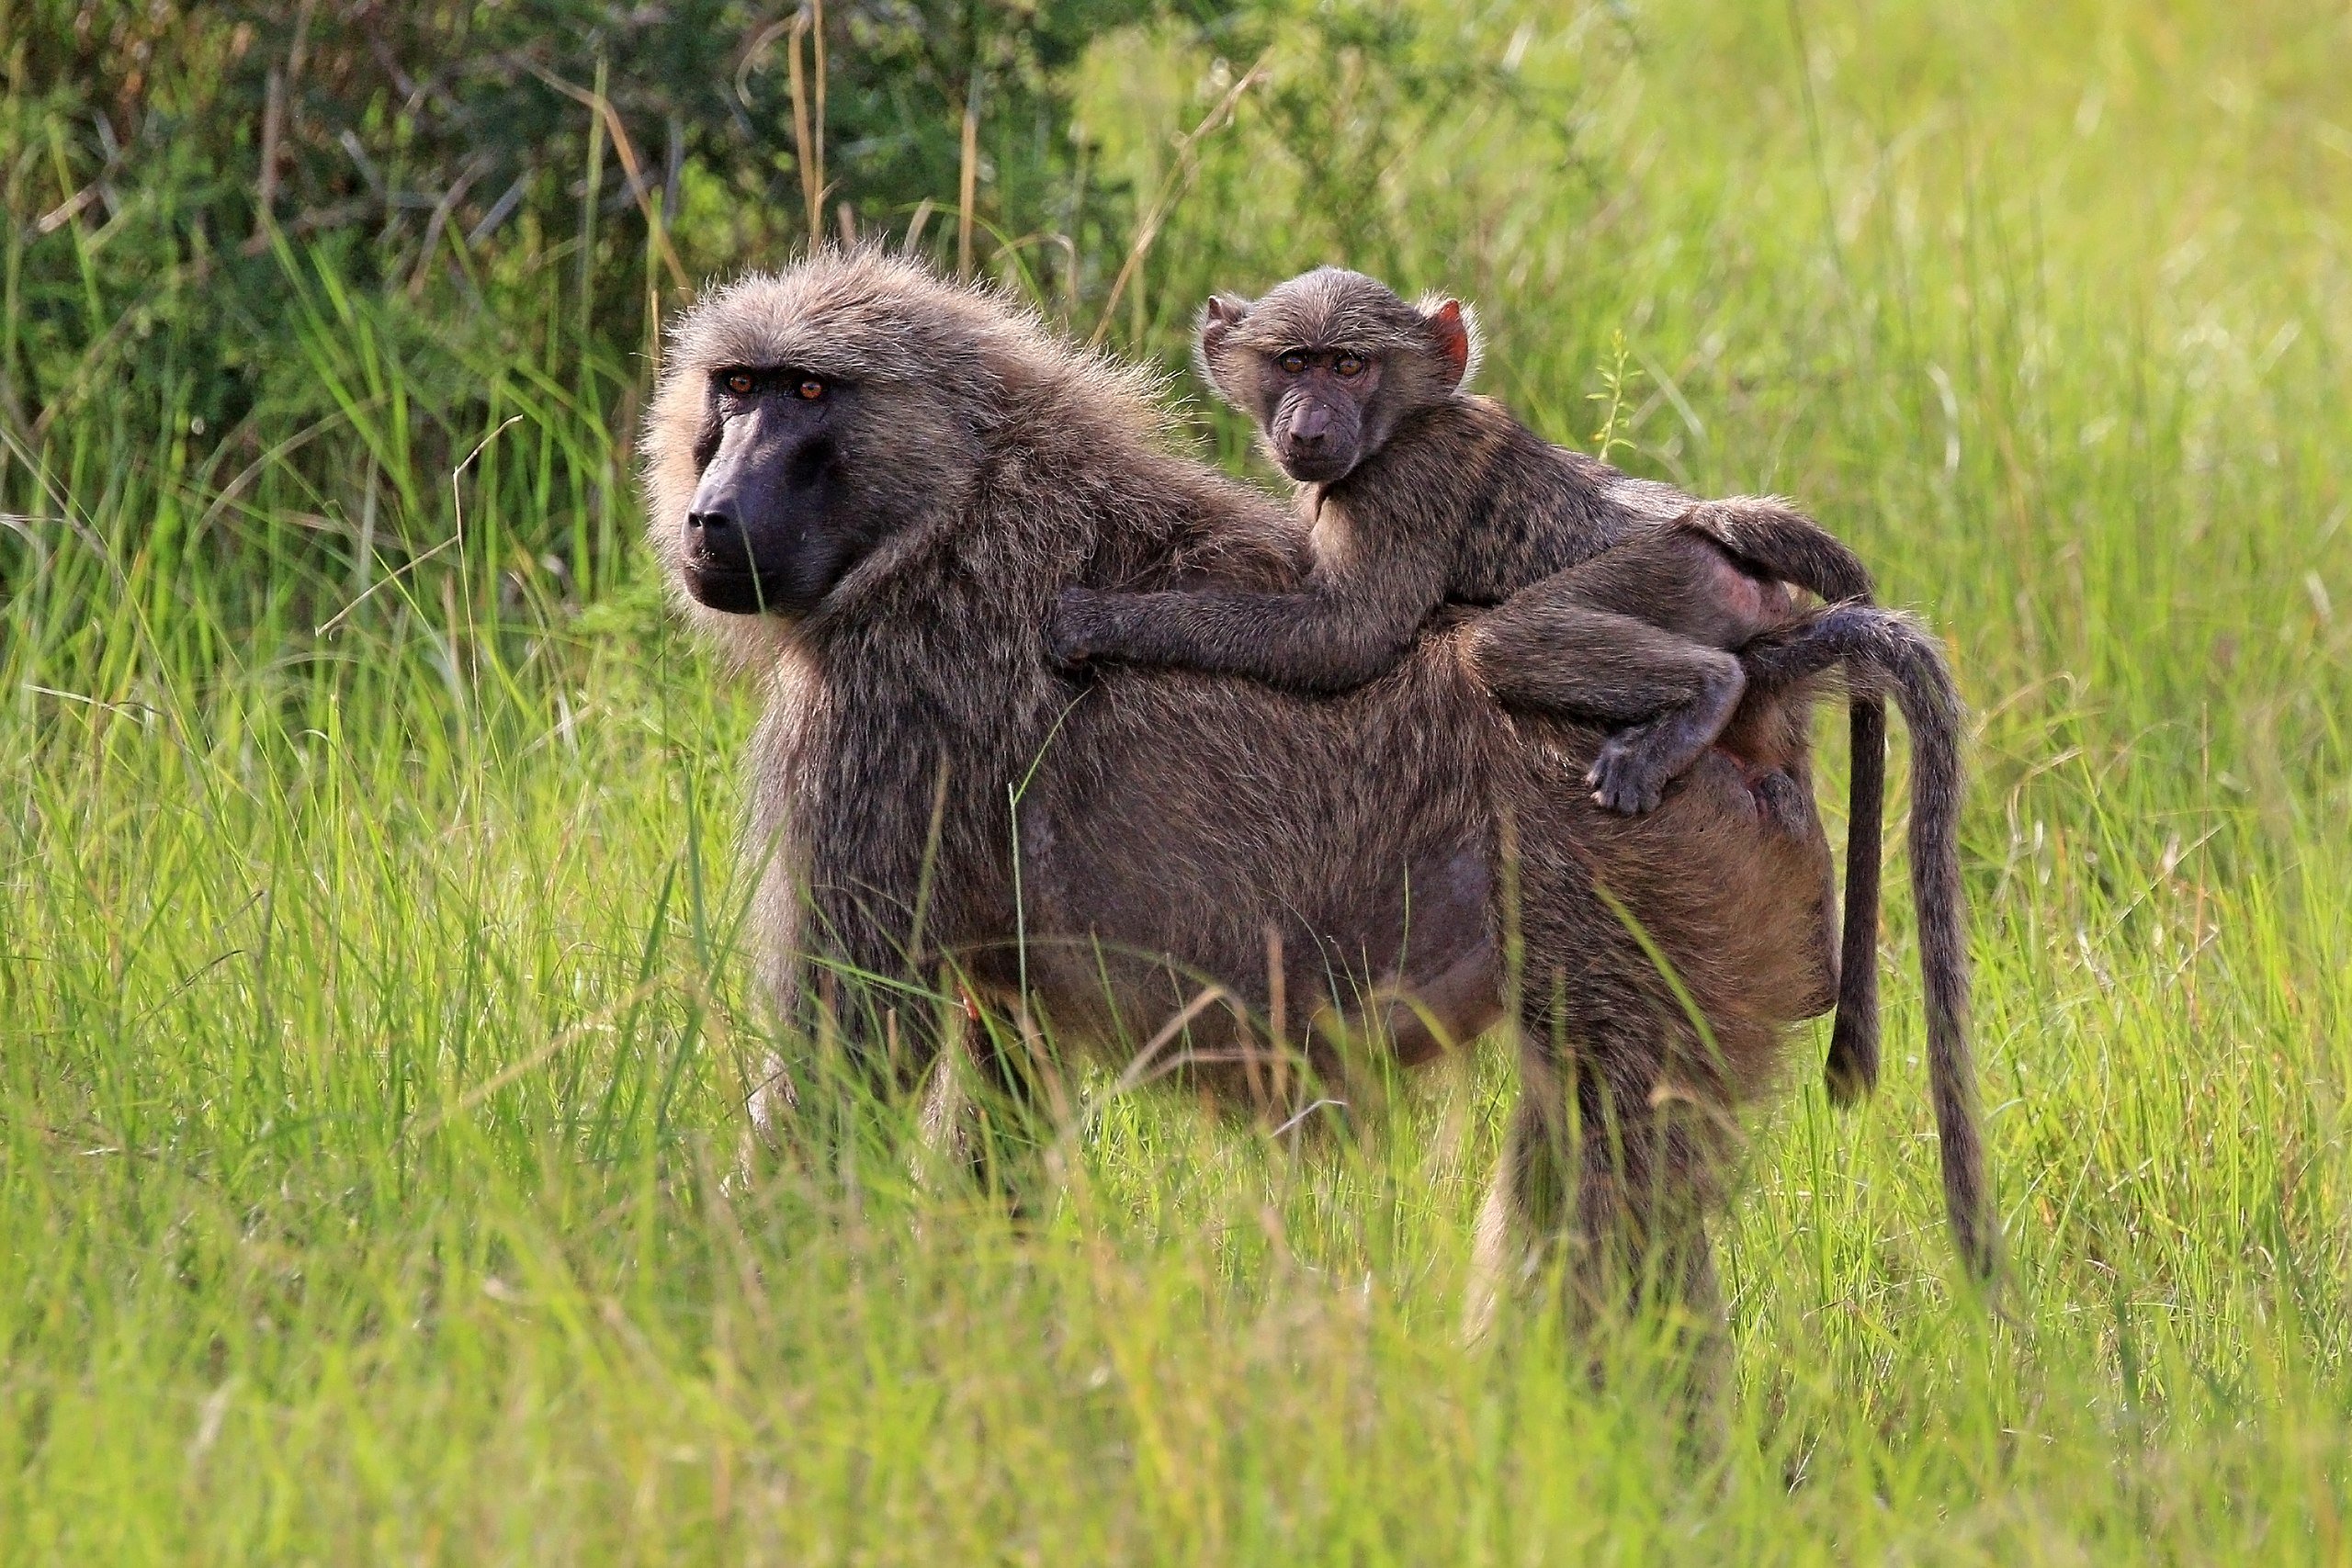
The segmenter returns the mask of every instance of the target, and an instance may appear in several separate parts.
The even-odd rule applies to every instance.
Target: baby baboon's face
[[[1267,438],[1276,460],[1289,477],[1301,481],[1329,482],[1344,477],[1366,456],[1367,412],[1377,394],[1384,367],[1373,355],[1344,344],[1307,344],[1291,346],[1267,358],[1260,372],[1260,401]]]
[[[1201,316],[1199,360],[1222,395],[1254,419],[1276,463],[1295,480],[1329,485],[1345,478],[1381,448],[1406,414],[1453,398],[1476,355],[1468,320],[1461,305],[1449,299],[1425,312],[1403,300],[1385,285],[1362,275],[1327,266],[1291,279],[1255,302],[1223,297],[1211,299]]]
[[[786,365],[725,365],[709,372],[705,419],[697,435],[695,456],[700,477],[685,518],[682,564],[685,588],[697,602],[726,613],[801,615],[810,612],[861,554],[860,530],[839,527],[844,465],[842,434],[854,413],[858,389],[850,384]]]

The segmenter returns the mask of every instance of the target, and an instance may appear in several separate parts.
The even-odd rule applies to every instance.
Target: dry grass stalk
[[[979,113],[980,76],[976,66],[969,79],[962,125],[959,182],[957,265],[958,277],[969,277],[972,270],[972,243],[975,209],[978,152],[977,144]]]

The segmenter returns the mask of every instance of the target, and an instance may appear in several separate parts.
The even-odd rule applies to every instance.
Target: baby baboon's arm
[[[1068,663],[1106,659],[1240,676],[1313,694],[1343,691],[1377,677],[1396,663],[1421,623],[1444,597],[1446,565],[1435,551],[1396,546],[1320,558],[1298,592],[1193,592],[1117,593],[1072,587],[1062,593],[1046,632],[1053,656]],[[1358,561],[1380,563],[1378,572],[1351,570]]]

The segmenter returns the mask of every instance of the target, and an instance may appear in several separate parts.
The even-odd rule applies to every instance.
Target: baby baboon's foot
[[[1672,773],[1656,755],[1647,726],[1611,738],[1603,744],[1587,776],[1595,801],[1605,808],[1625,815],[1638,815],[1657,808]]]
[[[1809,837],[1814,820],[1813,804],[1806,791],[1785,771],[1771,768],[1755,775],[1748,784],[1763,825],[1793,837]]]

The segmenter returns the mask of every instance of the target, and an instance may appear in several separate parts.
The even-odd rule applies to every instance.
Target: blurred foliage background
[[[572,595],[614,570],[617,483],[663,318],[707,277],[785,262],[815,237],[882,240],[1004,282],[1066,323],[1182,360],[1181,331],[1205,288],[1316,234],[1369,265],[1397,262],[1413,200],[1385,176],[1436,108],[1471,91],[1499,112],[1535,105],[1509,67],[1472,63],[1405,9],[1336,9],[1295,0],[841,0],[797,6],[707,0],[636,6],[613,0],[310,0],[266,5],[150,0],[0,0],[0,178],[7,228],[0,367],[0,494],[20,516],[58,511],[40,473],[73,490],[96,479],[94,434],[138,482],[188,498],[204,523],[175,548],[265,552],[282,581],[360,580],[447,529],[414,475],[447,472],[483,434],[519,415],[528,458],[483,470],[509,491],[503,570]],[[1275,235],[1202,220],[1236,184],[1283,181],[1295,216]],[[1557,115],[1527,115],[1540,170],[1567,156]],[[307,533],[298,541],[264,520],[291,515]]]
[[[0,0],[0,1561],[1557,1562],[2345,1562],[2352,1469],[2352,10],[2337,0],[936,0],[715,3]],[[747,988],[736,768],[757,702],[675,634],[637,547],[631,442],[666,320],[703,281],[848,231],[998,280],[1071,331],[1168,367],[1173,412],[1228,467],[1253,461],[1182,366],[1196,303],[1332,259],[1473,299],[1492,336],[1481,381],[1546,434],[1702,491],[1795,495],[1945,635],[1977,719],[1964,838],[1987,1130],[2015,1274],[1999,1322],[1949,1292],[1904,897],[1887,907],[1888,1086],[1862,1114],[1834,1117],[1807,1072],[1757,1125],[1749,1178],[1720,1229],[1740,1371],[1722,1463],[1685,1485],[1674,1422],[1636,1380],[1593,1391],[1542,1339],[1472,1352],[1455,1334],[1467,1246],[1511,1077],[1499,1041],[1464,1077],[1424,1082],[1363,1145],[1310,1154],[1162,1098],[1106,1095],[1058,1200],[1027,1215],[909,1187],[908,1117],[746,1184],[734,1166],[746,1071],[772,1037]]]

